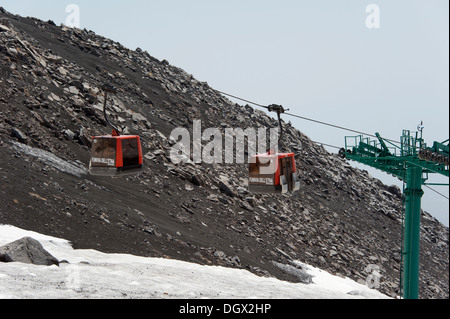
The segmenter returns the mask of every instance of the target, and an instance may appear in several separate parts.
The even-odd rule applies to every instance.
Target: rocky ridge
[[[175,127],[191,129],[193,121],[199,119],[205,127],[227,128],[274,127],[278,122],[266,114],[247,105],[234,104],[205,83],[166,61],[159,61],[141,49],[129,50],[118,43],[89,31],[57,26],[53,23],[9,14],[0,8],[0,149],[1,195],[0,222],[72,240],[75,248],[90,248],[108,252],[118,252],[180,259],[199,263],[242,267],[258,274],[293,281],[303,281],[293,269],[297,260],[364,283],[371,273],[369,265],[377,265],[381,272],[380,291],[392,296],[399,295],[399,275],[401,256],[401,190],[394,186],[387,186],[314,143],[289,123],[284,123],[286,131],[282,147],[296,152],[302,187],[300,193],[279,196],[255,195],[247,192],[246,165],[195,164],[189,156],[182,164],[171,163],[170,151],[175,142],[169,135]],[[111,98],[110,117],[128,133],[139,134],[143,139],[145,169],[141,174],[117,180],[94,177],[87,174],[91,136],[109,132],[102,115],[103,99],[100,88],[104,82],[112,84],[120,90]],[[448,298],[448,229],[426,212],[422,212],[420,298]]]

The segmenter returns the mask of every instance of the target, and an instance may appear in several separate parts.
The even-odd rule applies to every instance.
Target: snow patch
[[[6,225],[0,225],[0,247],[21,238],[29,236],[39,241],[47,251],[60,260],[67,260],[69,263],[60,263],[60,267],[54,266],[40,266],[18,263],[0,263],[0,299],[63,299],[67,298],[86,299],[113,299],[134,298],[157,299],[325,299],[376,299],[388,297],[375,290],[370,289],[347,278],[339,278],[317,268],[298,262],[293,264],[313,278],[311,284],[291,283],[271,278],[259,277],[246,270],[212,266],[206,266],[175,260],[156,258],[149,258],[123,254],[107,254],[92,250],[74,250],[67,240],[52,237]]]
[[[81,164],[73,162],[69,162],[60,158],[49,152],[45,151],[41,149],[31,147],[24,144],[12,141],[13,147],[16,151],[21,152],[34,157],[40,160],[44,163],[53,167],[59,170],[73,175],[79,177],[83,175],[87,175],[88,173],[87,169]]]

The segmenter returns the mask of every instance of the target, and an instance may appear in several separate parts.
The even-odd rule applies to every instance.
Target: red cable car
[[[138,136],[119,136],[110,135],[106,136],[95,136],[93,139],[89,169],[91,175],[102,176],[117,176],[134,173],[142,171],[143,165],[143,161],[140,137]]]
[[[266,153],[252,156],[249,165],[249,191],[254,193],[275,194],[283,194],[289,191],[298,191],[300,188],[300,183],[295,162],[295,153],[275,153],[272,148]],[[281,131],[278,142],[280,141],[283,134],[283,129],[280,114],[285,112],[283,107],[279,105],[270,105],[267,110],[277,112],[279,124]]]
[[[120,135],[119,131],[108,119],[106,111],[107,92],[116,92],[112,86],[104,85],[103,88],[105,92],[104,113],[106,121],[113,129],[112,135],[102,136],[94,136],[91,151],[91,157],[89,167],[90,174],[97,176],[119,176],[141,172],[143,168],[143,158],[140,137],[135,135]]]

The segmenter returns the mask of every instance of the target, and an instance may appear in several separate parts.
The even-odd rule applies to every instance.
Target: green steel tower
[[[397,177],[405,183],[404,194],[404,210],[403,255],[403,299],[418,299],[419,293],[419,263],[420,229],[421,199],[423,195],[422,185],[433,185],[427,182],[430,174],[439,174],[449,177],[449,139],[441,143],[435,141],[432,147],[427,147],[422,137],[422,130],[419,126],[419,131],[414,134],[404,129],[399,146],[386,139],[381,138],[380,134],[376,133],[377,140],[371,140],[362,136],[351,136],[345,138],[345,148],[341,149],[339,153],[341,157],[356,161],[375,168]]]

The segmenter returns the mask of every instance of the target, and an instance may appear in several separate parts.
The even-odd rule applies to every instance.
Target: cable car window
[[[131,138],[133,139],[124,139],[123,138],[122,143],[123,163],[124,167],[135,165],[139,165],[139,153],[138,142],[136,138]]]
[[[268,158],[264,158],[261,160],[260,161],[260,157],[255,157],[249,164],[249,171],[250,175],[260,175],[262,174],[261,170],[263,171],[265,170],[261,168],[268,168],[272,164],[272,160]]]
[[[116,159],[116,140],[114,139],[97,138],[93,140],[91,164],[94,166],[101,167],[115,167]]]

